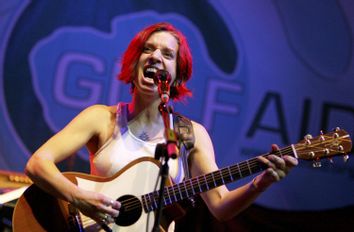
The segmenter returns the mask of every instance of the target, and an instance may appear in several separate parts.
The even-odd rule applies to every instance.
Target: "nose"
[[[152,52],[150,58],[149,56],[150,62],[155,63],[161,63],[162,61],[162,54],[160,49],[157,49]]]

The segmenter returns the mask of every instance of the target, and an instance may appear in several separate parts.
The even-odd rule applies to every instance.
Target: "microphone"
[[[170,88],[171,76],[169,72],[165,70],[157,70],[153,77],[154,83],[158,86],[158,90],[161,100],[163,103],[167,103],[169,100],[170,92]]]

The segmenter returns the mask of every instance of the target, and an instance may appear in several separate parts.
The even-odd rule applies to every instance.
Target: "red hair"
[[[170,91],[170,99],[180,100],[185,97],[192,95],[191,91],[185,85],[187,81],[191,78],[192,70],[192,57],[189,46],[186,39],[184,35],[172,25],[168,23],[157,23],[145,28],[136,35],[130,43],[128,47],[123,56],[121,69],[120,73],[117,78],[125,83],[131,83],[133,90],[134,86],[132,83],[134,77],[136,76],[136,67],[141,54],[143,51],[146,42],[152,34],[156,32],[165,31],[171,33],[176,39],[178,43],[179,47],[177,55],[176,80],[172,83]]]

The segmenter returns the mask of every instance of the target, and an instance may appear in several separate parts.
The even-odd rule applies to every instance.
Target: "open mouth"
[[[155,74],[155,73],[159,70],[155,67],[148,66],[144,68],[144,72],[143,73],[145,77],[153,79],[153,78]]]

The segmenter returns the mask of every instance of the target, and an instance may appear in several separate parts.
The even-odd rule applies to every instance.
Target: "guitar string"
[[[195,189],[195,182],[200,183],[199,178],[195,178],[191,179],[192,183],[184,183],[185,187],[183,187],[183,184],[179,184],[179,186],[171,186],[166,188],[164,192],[164,198],[167,199],[166,192],[169,196],[172,195],[176,195],[177,187],[183,191],[179,192],[182,200],[184,198],[182,192],[186,193],[186,197],[189,197],[187,192],[193,189],[193,192],[198,192],[198,189]],[[234,173],[236,168],[239,173],[241,178],[243,171],[247,171],[246,167],[251,169],[259,167],[260,162],[256,157],[250,160],[244,161],[238,165],[234,165],[229,167],[234,174],[233,175],[238,173]],[[213,181],[214,183],[214,187],[218,186],[215,182],[220,182],[218,181],[222,180],[224,184],[224,173],[222,172],[228,171],[226,167],[215,172],[211,173],[205,175],[206,179],[206,183],[204,183],[204,187],[208,187]],[[286,155],[294,153],[291,146],[287,146],[289,147],[284,148],[279,151],[274,152],[273,154],[278,155]],[[141,207],[140,202],[136,202],[136,204],[131,204],[122,202],[129,208],[136,206]],[[150,196],[151,194],[156,204],[156,197],[158,197],[155,192],[149,194]],[[253,174],[251,170],[249,174]],[[172,199],[170,203],[174,203]],[[151,206],[151,201],[149,202]],[[269,155],[269,153],[265,155]],[[179,197],[175,197],[175,199],[177,198]]]
[[[230,166],[208,174],[204,175],[206,182],[201,185],[209,186],[213,181],[216,188],[215,182],[222,180],[224,184],[225,172],[230,176],[228,168],[230,169],[231,177],[239,173],[240,178],[243,172],[243,171],[247,170],[246,167],[250,170],[249,174],[253,174],[251,170],[254,168],[259,168],[262,163],[256,158],[252,158],[252,159],[244,161],[242,163]],[[188,198],[188,191],[192,189],[194,193],[196,192],[200,193],[200,180],[199,180],[201,176],[198,176],[185,183],[185,187],[183,192],[186,192]],[[142,207],[140,201],[131,202],[131,200],[126,200],[122,202],[127,209],[133,209]],[[166,192],[170,198],[171,192],[172,190],[172,195],[176,195],[175,191],[176,191],[177,186],[170,186],[165,189],[164,194],[164,198],[166,198]],[[293,153],[290,146],[274,153],[276,155],[287,155]],[[84,227],[91,225],[97,222],[85,216],[82,222]],[[298,146],[297,149],[298,152],[304,149],[308,149],[308,147],[304,147]],[[155,202],[157,200],[156,198],[157,196],[155,191],[152,194]],[[196,183],[198,183],[199,191],[194,187]],[[313,147],[316,147],[316,144],[312,144]],[[179,184],[182,188],[183,190],[183,185]],[[336,151],[332,149],[332,152]],[[173,204],[173,201],[169,202]]]
[[[166,187],[164,191],[164,199],[167,199],[166,192],[170,199],[170,195],[174,195],[176,199],[171,199],[170,204],[174,202],[173,200],[178,201],[184,198],[182,192],[186,193],[187,198],[188,196],[188,191],[193,190],[192,192],[196,192],[200,193],[200,190],[196,189],[195,185],[200,183],[200,177],[204,177],[206,181],[203,185],[210,188],[210,184],[214,182],[214,188],[215,186],[215,182],[224,181],[224,173],[229,168],[233,174],[230,176],[232,176],[238,173],[242,173],[241,169],[246,172],[246,167],[251,169],[259,167],[260,161],[256,158],[252,158],[252,159],[244,161],[239,164],[233,165],[219,170],[211,173],[193,178],[186,182],[177,185]],[[299,144],[295,145],[296,149],[298,153],[304,149],[308,151],[309,147],[316,148],[318,143],[323,145],[333,142],[325,140],[325,141],[316,142],[312,144],[307,144],[303,145]],[[126,209],[141,207],[141,202],[133,199],[126,199],[128,200],[122,201],[122,203]],[[293,153],[293,149],[290,145],[273,153],[268,153],[262,156],[273,154],[278,155],[289,155]],[[156,203],[158,195],[156,191],[149,194],[144,195],[152,195],[153,201]],[[183,196],[179,200],[176,194],[177,189],[181,189],[181,191],[178,190],[179,194]],[[147,200],[150,206],[154,202]],[[251,171],[249,175],[254,173]],[[342,137],[338,137],[337,140],[338,140]],[[234,173],[236,168],[237,172]],[[185,185],[185,187],[182,186]]]
[[[193,183],[188,186],[184,188],[182,183],[174,186],[167,187],[164,192],[164,198],[166,199],[166,192],[169,196],[172,195],[178,195],[176,193],[177,189],[181,189],[183,191],[178,191],[182,200],[184,198],[182,192],[186,193],[188,198],[188,191],[191,190],[195,182],[200,183],[199,177],[193,178],[191,180]],[[231,169],[231,172],[235,172],[235,169],[237,169],[237,172],[232,175],[236,175],[238,171],[242,175],[242,171],[247,171],[246,167],[251,169],[259,166],[259,162],[257,158],[252,158],[251,160],[247,160],[237,165],[234,165],[227,167]],[[228,168],[225,168],[218,171],[204,175],[206,182],[204,187],[209,187],[212,182],[217,182],[224,179],[222,175],[219,177],[220,174],[216,176],[217,172],[224,172]],[[141,207],[141,203],[139,201],[135,201],[131,202],[130,198],[127,200],[122,202],[126,209],[136,208],[137,207]],[[284,148],[279,151],[274,152],[275,155],[287,155],[293,153],[291,145]],[[156,196],[157,198],[156,191],[147,195],[151,195],[155,204],[157,200]],[[195,188],[193,188],[194,193],[199,191],[195,191]],[[180,200],[176,196],[175,199]],[[154,202],[150,201],[150,205]],[[214,183],[214,187],[216,188],[215,183]],[[249,173],[252,174],[252,171]],[[269,153],[265,155],[269,155]],[[173,203],[173,199],[172,201],[171,203]]]
[[[259,168],[262,163],[256,158],[252,158],[252,159],[244,161],[238,164],[232,165],[214,172],[204,175],[195,177],[184,182],[184,192],[188,195],[188,191],[192,189],[194,193],[200,193],[201,185],[208,188],[213,187],[209,185],[214,182],[214,188],[216,182],[221,180],[224,184],[225,172],[232,178],[238,173],[241,178],[244,171],[251,171],[246,176],[253,174],[251,170],[255,168]],[[314,148],[318,147],[318,144],[324,145],[328,145],[331,142],[333,146],[332,138],[330,138],[330,142],[326,140],[311,144],[296,144],[295,147],[297,152],[299,153],[303,150],[308,150],[309,147]],[[141,208],[141,202],[133,199],[123,200],[122,203],[128,209]],[[170,195],[178,195],[175,193],[178,188],[183,190],[183,186],[180,182],[180,184],[166,187],[164,191],[164,198],[166,198],[166,192],[170,199]],[[280,150],[273,153],[273,154],[278,155],[287,155],[293,153],[293,149],[290,145]],[[85,217],[81,220],[84,226],[91,225],[97,223],[89,217],[82,215]],[[144,196],[153,194],[154,201],[158,200],[156,198],[157,196],[156,191],[149,194],[145,194]],[[344,151],[332,149],[330,146],[331,152],[341,153],[345,153]],[[205,183],[200,184],[200,179],[202,176]],[[338,140],[343,140],[342,136],[335,139]],[[347,142],[352,141],[347,136]],[[170,204],[174,203],[172,198]],[[198,188],[196,190],[196,184],[198,184]],[[270,155],[268,153],[262,156]],[[150,205],[153,203],[147,201]],[[175,197],[178,201],[177,197]],[[337,147],[338,149],[338,142]]]
[[[177,197],[171,197],[171,201],[170,203],[180,200],[184,198],[183,195],[185,195],[188,197],[188,193],[186,194],[180,194],[177,186],[170,186],[172,187],[167,187],[164,191],[164,199],[170,198],[165,195],[173,195]],[[131,210],[142,207],[141,206],[141,202],[129,199],[121,202],[124,206],[125,210]],[[157,197],[159,196],[155,193],[157,192],[153,192],[149,194],[151,199],[153,200],[148,200],[147,196],[146,198],[147,202],[145,202],[149,205],[153,205],[152,204],[157,202]],[[210,190],[210,184],[214,181],[211,176],[211,175],[207,176],[206,175],[206,179],[205,183],[200,184],[205,187],[201,187],[203,190],[208,185]],[[187,188],[181,187],[182,185],[178,184],[180,185],[181,192],[185,193],[192,189],[192,187],[190,184]],[[258,165],[254,165],[250,164],[250,168],[258,167]],[[216,179],[215,177],[215,182],[217,182],[221,180],[221,178],[217,177]],[[201,182],[193,178],[195,180],[191,180],[195,183]],[[236,169],[235,169],[231,171],[235,174]],[[198,190],[194,190],[194,192],[200,192],[199,189]],[[182,195],[183,196],[178,197],[178,195]],[[243,169],[242,165],[240,168]]]
[[[251,170],[255,168],[259,168],[262,163],[256,158],[253,158],[237,164],[226,167],[214,172],[192,178],[185,184],[185,192],[186,192],[188,198],[188,191],[193,189],[193,192],[198,192],[199,194],[201,189],[195,189],[194,185],[198,184],[198,188],[201,188],[200,185],[210,186],[211,183],[214,182],[214,188],[215,186],[215,182],[222,180],[224,184],[225,172],[230,176],[234,176],[238,173],[241,178],[243,171],[246,171],[250,174],[246,174],[246,176],[253,174]],[[124,205],[126,210],[133,210],[141,207],[141,202],[134,199],[129,199],[120,202]],[[275,155],[289,155],[293,153],[293,150],[291,146],[289,146],[273,153]],[[178,186],[176,185],[165,188],[164,192],[163,197],[166,198],[166,192],[169,196],[172,195],[179,195],[175,193]],[[94,220],[88,217],[84,216],[82,222],[84,227],[92,225],[96,223]],[[149,194],[144,195],[153,195],[154,201],[157,201],[156,196],[156,191]],[[203,180],[206,180],[204,184],[199,182],[200,177],[203,177]],[[301,147],[298,147],[297,151],[301,151]],[[268,153],[262,156],[266,156],[272,153]],[[183,190],[183,186],[180,182],[179,187],[180,185]],[[228,174],[230,169],[231,174],[232,175]],[[317,146],[312,144],[315,148]],[[247,169],[250,169],[249,173]],[[152,202],[149,202],[151,206]],[[169,203],[173,203],[173,201]]]
[[[251,169],[254,168],[259,167],[259,162],[257,158],[252,158],[252,159],[244,161],[241,163],[237,165],[229,166],[229,167],[234,174],[232,175],[235,175],[235,171],[243,173],[237,169],[241,169],[244,171],[250,167]],[[183,183],[177,185],[168,187],[167,187],[164,192],[164,198],[166,198],[166,193],[170,195],[176,195],[175,191],[176,192],[178,188],[181,189],[181,192],[187,192],[193,188],[190,184],[187,188],[183,187]],[[221,175],[221,179],[219,176],[215,176],[215,173],[222,171],[225,171],[225,168],[224,168],[220,170],[215,172],[204,175],[206,178],[206,183],[203,185],[208,185],[208,186],[213,182],[217,182],[223,179]],[[141,203],[132,199],[128,199],[124,201],[122,201],[123,206],[124,204],[125,209],[134,209],[136,206],[141,207]],[[286,155],[291,149],[289,148],[285,148],[280,152],[274,152],[280,154],[282,153]],[[146,195],[152,195],[153,201],[155,202],[157,201],[156,197],[156,192],[151,193]],[[200,182],[198,179],[202,176],[197,176],[199,177],[192,178],[191,181],[195,183],[193,184]],[[180,193],[179,195],[184,195]],[[239,168],[237,167],[235,166],[239,166]],[[195,191],[193,192],[197,192],[199,191]],[[188,197],[188,193],[187,193],[187,197]],[[149,202],[150,204],[153,202]],[[268,154],[265,155],[269,155],[269,152]],[[215,184],[214,187],[216,187]],[[183,198],[183,196],[180,197]]]

